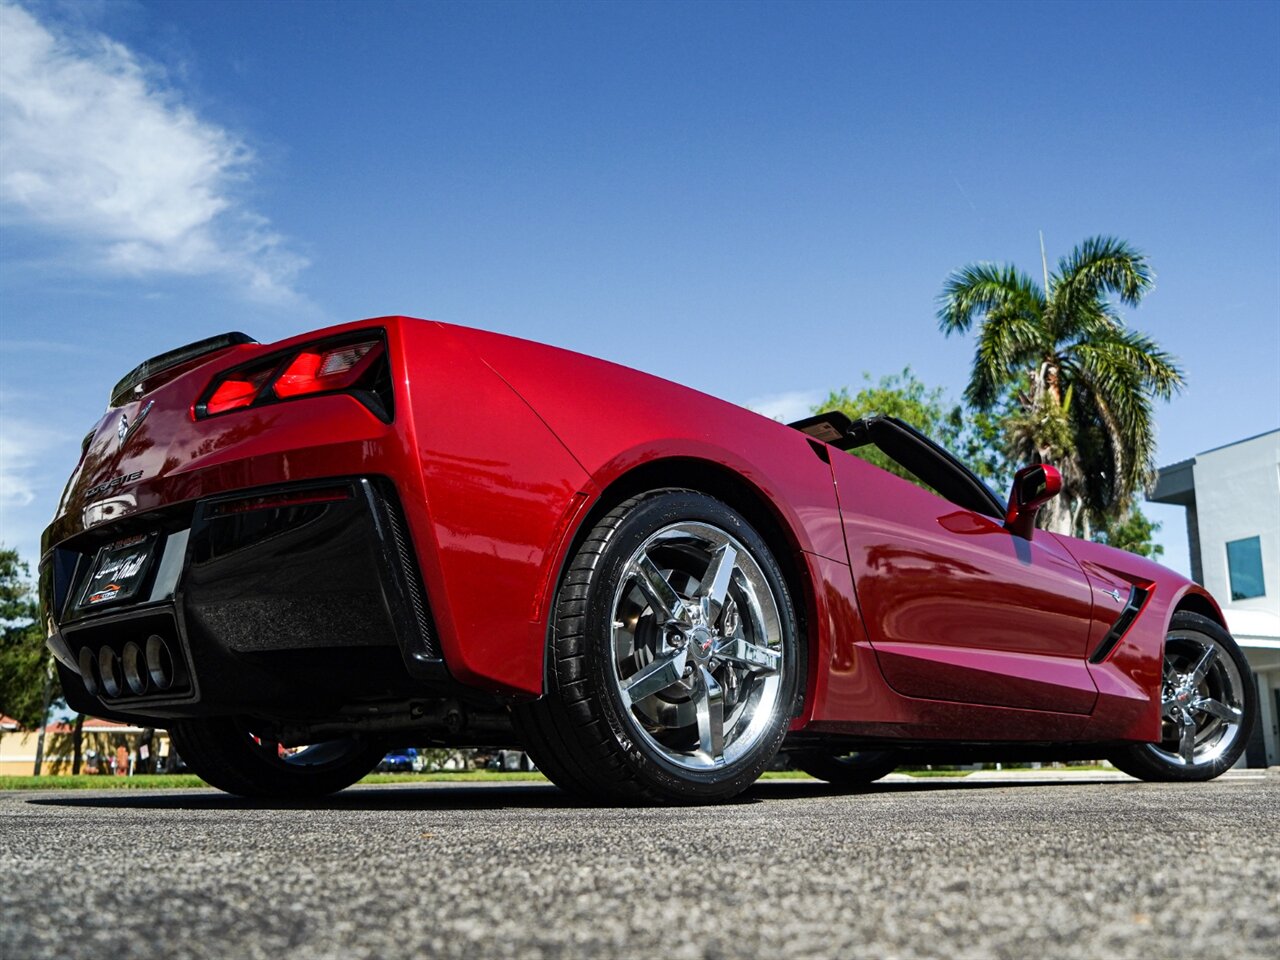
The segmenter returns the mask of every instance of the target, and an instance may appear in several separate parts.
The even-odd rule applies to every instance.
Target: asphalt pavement
[[[1149,785],[1119,778],[914,780],[893,778],[864,792],[841,795],[810,781],[765,781],[730,805],[689,809],[623,809],[574,806],[548,784],[420,784],[353,788],[320,805],[262,807],[203,790],[0,793],[0,955],[4,960],[183,957],[200,958],[592,957],[715,958],[746,957],[1240,958],[1280,956],[1280,770],[1231,775],[1207,785]]]

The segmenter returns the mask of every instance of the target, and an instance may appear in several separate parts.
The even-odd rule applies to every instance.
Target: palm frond
[[[1070,255],[1060,259],[1051,286],[1056,312],[1061,319],[1070,322],[1084,305],[1101,299],[1106,295],[1118,296],[1126,306],[1136,306],[1154,282],[1154,275],[1144,254],[1119,238],[1100,236],[1088,239],[1074,249]]]
[[[1040,335],[1041,329],[1034,318],[1013,310],[1000,309],[989,314],[978,335],[970,381],[965,390],[965,398],[971,405],[984,410],[990,409],[1001,397],[1007,385],[1017,380],[1020,373],[1035,365],[1043,348]]]
[[[1106,433],[1106,443],[1111,457],[1112,495],[1109,499],[1113,504],[1124,503],[1136,492],[1149,484],[1155,470],[1155,435],[1153,410],[1144,372],[1140,366],[1134,364],[1129,353],[1111,343],[1083,343],[1077,345],[1066,369],[1077,387],[1088,394],[1088,405],[1096,412]]]
[[[1019,272],[1013,266],[1003,266],[987,263],[976,263],[953,272],[948,278],[938,299],[937,317],[940,329],[946,334],[967,332],[976,317],[990,314],[994,311],[1012,312],[1028,317],[1041,317],[1046,304],[1044,292],[1027,274]]]
[[[1090,302],[1072,304],[1075,311],[1071,324],[1076,336],[1088,338],[1109,338],[1116,329],[1123,328],[1123,323],[1114,307],[1106,300],[1096,299]]]
[[[1063,353],[1091,353],[1103,359],[1108,366],[1115,369],[1126,367],[1135,373],[1140,388],[1161,399],[1170,399],[1186,385],[1185,375],[1176,357],[1164,350],[1151,338],[1145,334],[1128,328],[1115,326],[1105,332],[1099,331],[1093,336],[1067,347]]]

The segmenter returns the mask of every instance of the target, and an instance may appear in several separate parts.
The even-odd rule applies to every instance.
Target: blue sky
[[[1051,260],[1090,234],[1120,234],[1151,256],[1158,287],[1128,319],[1184,360],[1191,387],[1158,412],[1162,464],[1280,426],[1280,5],[1271,3],[775,4],[524,4],[113,2],[0,4],[0,538],[31,558],[84,435],[117,378],[144,357],[219,331],[238,328],[266,341],[328,323],[398,311],[509,332],[610,358],[778,415],[798,413],[829,389],[912,366],[924,381],[960,395],[973,344],[937,333],[933,301],[948,271],[974,260],[1012,261],[1035,273],[1042,229]],[[1188,569],[1180,510],[1157,507],[1171,566]]]

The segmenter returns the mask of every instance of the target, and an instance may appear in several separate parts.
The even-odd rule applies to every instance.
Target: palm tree
[[[1053,531],[1088,536],[1092,522],[1129,511],[1134,493],[1147,487],[1154,476],[1155,433],[1152,408],[1153,398],[1168,399],[1181,389],[1185,380],[1176,360],[1148,336],[1124,326],[1116,303],[1135,308],[1153,283],[1146,257],[1121,239],[1094,236],[1078,246],[1049,273],[1042,249],[1044,287],[1013,267],[977,262],[950,275],[939,298],[938,321],[944,334],[964,333],[981,317],[972,372],[964,397],[975,407],[990,411],[1003,401],[1011,405],[1006,427],[1010,455],[1022,462],[1050,462],[1064,473],[1064,494],[1045,511],[1044,526]]]

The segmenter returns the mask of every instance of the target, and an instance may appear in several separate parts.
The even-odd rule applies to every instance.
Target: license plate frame
[[[118,604],[135,599],[148,581],[158,547],[159,535],[153,532],[122,538],[100,547],[90,568],[90,572],[80,592],[76,610],[85,611]]]

